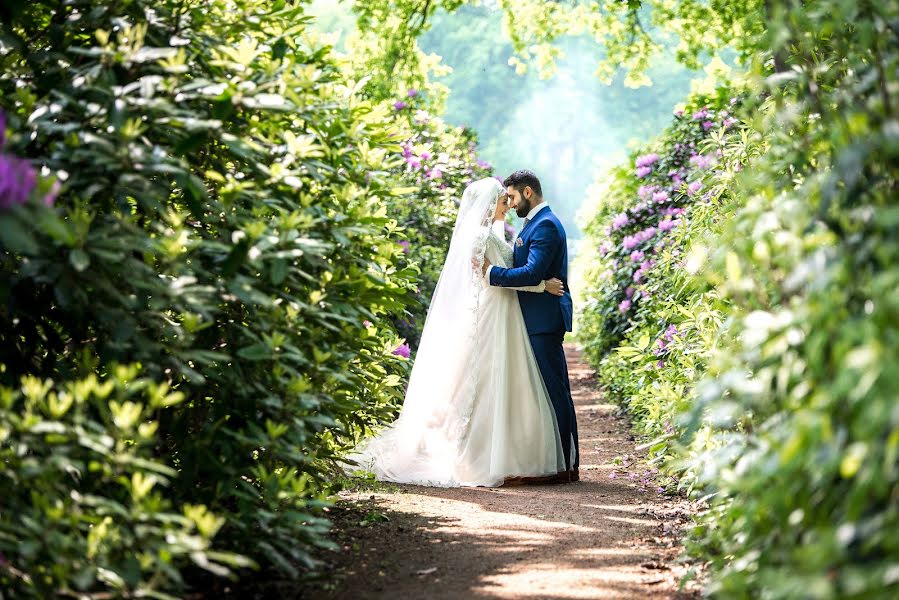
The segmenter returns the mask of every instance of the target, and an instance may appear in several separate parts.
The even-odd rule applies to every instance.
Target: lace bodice
[[[496,232],[491,230],[487,240],[487,256],[491,263],[501,267],[511,267],[513,263],[513,250],[511,246],[505,242],[505,240],[497,236]]]

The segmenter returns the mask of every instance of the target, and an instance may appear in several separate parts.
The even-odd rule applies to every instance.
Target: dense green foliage
[[[387,0],[355,4],[358,27],[336,53],[329,37],[311,31],[303,2],[239,0],[102,3],[17,0],[0,5],[0,478],[0,586],[19,597],[104,594],[170,597],[203,580],[256,567],[294,576],[313,565],[313,548],[328,545],[322,508],[333,490],[334,459],[372,425],[393,415],[447,244],[461,188],[492,170],[476,154],[477,137],[440,119],[444,105],[471,120],[502,160],[512,161],[523,146],[543,151],[566,177],[587,176],[588,166],[563,153],[564,137],[546,140],[488,97],[509,97],[508,75],[528,63],[562,76],[549,91],[533,75],[519,81],[526,114],[584,87],[564,70],[586,71],[586,46],[565,36],[584,32],[598,42],[599,76],[617,85],[589,95],[616,107],[615,126],[667,105],[683,78],[675,75],[647,104],[625,91],[671,70],[652,57],[675,44],[680,62],[693,69],[731,40],[749,76],[737,84],[700,84],[660,138],[608,173],[591,191],[599,205],[586,230],[592,247],[579,333],[607,391],[631,412],[658,463],[709,504],[689,539],[689,551],[709,566],[708,592],[720,598],[890,598],[899,593],[899,414],[895,407],[899,361],[899,184],[899,7],[896,3],[768,1],[499,2],[509,39],[500,39],[497,8],[460,1]],[[628,138],[593,114],[576,132],[592,149],[606,137]],[[452,75],[422,49],[435,48],[457,67]],[[486,80],[497,87],[464,87],[471,80]]]
[[[747,16],[744,26],[766,17],[767,34],[752,38],[753,75],[748,84],[754,93],[741,112],[746,127],[738,135],[713,137],[708,148],[721,150],[716,166],[704,177],[709,199],[690,207],[685,225],[651,270],[624,322],[611,308],[619,287],[612,257],[598,258],[593,274],[594,297],[583,324],[604,384],[634,413],[639,428],[657,438],[651,449],[681,476],[681,485],[706,496],[710,505],[691,536],[690,551],[712,567],[707,591],[721,598],[892,598],[897,594],[899,549],[892,534],[899,526],[899,413],[895,411],[896,370],[899,365],[899,308],[894,299],[897,282],[897,218],[899,52],[895,43],[899,11],[895,4],[820,2],[768,3],[766,13]],[[604,242],[615,211],[637,204],[634,191],[639,182],[630,168],[615,171],[591,232],[596,246]],[[676,159],[672,144],[683,141],[676,124],[654,147],[662,161]]]
[[[495,174],[502,177],[524,166],[540,174],[543,187],[572,240],[580,238],[581,224],[577,217],[597,164],[606,164],[621,157],[630,142],[649,139],[665,127],[670,107],[686,95],[693,72],[674,61],[673,51],[661,56],[649,70],[655,85],[638,89],[628,88],[623,72],[614,77],[611,85],[605,85],[593,75],[598,51],[588,38],[566,38],[559,43],[564,54],[558,60],[556,77],[545,81],[537,70],[516,62],[515,47],[505,32],[504,13],[498,5],[488,4],[432,3],[428,6],[441,6],[420,29],[418,40],[407,39],[409,53],[397,67],[384,73],[385,54],[399,42],[401,36],[392,34],[404,9],[414,11],[408,18],[418,24],[424,3],[389,2],[319,2],[312,3],[322,30],[343,32],[338,44],[355,58],[354,72],[373,76],[371,91],[384,91],[379,98],[402,97],[409,86],[426,92],[433,111],[439,112],[445,103],[444,121],[468,127],[478,133],[478,152],[493,168]],[[385,31],[392,32],[384,41]]]
[[[43,597],[47,589],[172,591],[180,588],[179,570],[189,563],[221,574],[227,554],[203,553],[212,537],[214,550],[236,552],[290,574],[310,564],[309,547],[323,543],[328,524],[317,514],[330,485],[329,462],[343,437],[353,437],[361,426],[392,413],[406,367],[392,352],[399,341],[383,317],[399,313],[414,291],[416,272],[403,263],[402,235],[387,209],[406,199],[394,172],[403,165],[400,141],[411,134],[389,104],[375,104],[360,97],[361,86],[343,74],[329,49],[305,34],[303,10],[284,3],[222,2],[108,4],[38,2],[4,7],[2,100],[11,136],[6,148],[63,183],[55,208],[35,201],[0,213],[3,383],[5,387],[3,439],[21,458],[5,464],[4,479],[35,487],[2,500],[3,585]],[[116,373],[115,363],[138,363],[144,385]],[[162,410],[156,390],[172,390],[181,401]],[[96,378],[124,388],[120,393],[90,392]],[[32,473],[34,461],[51,454],[59,459]],[[137,543],[144,554],[124,554],[122,549]],[[85,547],[102,560],[85,564]],[[68,502],[77,513],[60,517]]]

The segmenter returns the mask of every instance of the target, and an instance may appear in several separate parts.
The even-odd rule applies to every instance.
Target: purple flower
[[[677,329],[675,325],[671,324],[667,328],[664,333],[665,339],[668,341],[672,341],[673,339],[678,333]]]
[[[402,144],[404,158],[408,160],[409,158],[413,157],[412,144],[407,142],[407,143]]]
[[[426,161],[431,158],[431,153],[426,151],[421,153],[420,157],[422,161]]]
[[[738,119],[732,117],[728,117],[723,121],[722,126],[726,129],[728,129],[734,125],[738,122]]]
[[[700,110],[693,113],[692,118],[697,121],[705,119],[708,116],[709,112],[705,107]]]
[[[619,213],[613,220],[612,224],[612,228],[615,230],[619,229],[629,224],[630,220],[628,216],[624,213]]]
[[[624,299],[618,306],[618,308],[621,313],[625,313],[628,312],[631,307],[631,300],[627,299]]]
[[[400,356],[404,358],[409,358],[411,351],[410,347],[407,343],[403,343],[396,348],[392,353],[394,355]]]
[[[665,367],[665,362],[662,360],[658,360],[656,367],[660,369]]]
[[[637,233],[634,237],[640,242],[644,242],[650,239],[655,235],[657,231],[655,227],[651,226]]]
[[[684,110],[680,109],[674,111],[675,116],[679,117],[683,117],[684,113]]]
[[[630,260],[633,262],[639,262],[644,260],[645,256],[644,252],[640,251],[635,251],[630,254]]]
[[[411,169],[417,170],[421,168],[421,163],[419,158],[412,156],[414,157],[407,158],[407,164],[413,168]]]
[[[680,224],[680,220],[673,220],[670,218],[666,218],[658,223],[658,228],[663,231],[670,231],[676,227]]]
[[[690,157],[690,164],[699,169],[706,169],[713,165],[714,161],[711,157],[708,157],[704,155],[696,154]]]
[[[646,199],[652,195],[659,187],[655,185],[642,185],[638,190],[638,196],[642,199]]]
[[[636,175],[638,178],[642,178],[650,174],[652,170],[651,167],[638,167],[636,170]]]
[[[612,243],[608,240],[604,240],[598,248],[599,254],[603,257],[607,255],[609,251],[611,251],[612,247]],[[514,234],[514,229],[513,232]]]
[[[414,97],[418,95],[418,91],[415,89],[409,89],[407,92],[407,97],[411,98]]]
[[[395,110],[399,111],[406,108],[408,105],[406,102],[402,101],[396,101],[393,106]]]
[[[61,188],[61,185],[59,181],[54,181],[51,188],[43,198],[43,202],[45,206],[49,207],[53,206]]]
[[[707,131],[713,127],[715,124],[711,121],[706,121],[702,123],[702,125],[703,129]]]
[[[638,245],[639,241],[635,236],[625,236],[622,242],[622,247],[626,250],[631,250]]]
[[[15,206],[24,204],[31,195],[37,184],[37,173],[29,162],[14,156],[6,155],[0,155],[0,210],[7,210]]]
[[[402,240],[397,243],[403,248],[403,254],[409,254],[410,244],[408,240]]]
[[[363,326],[367,328],[369,328],[373,326],[373,324],[371,321],[367,320],[366,320],[364,321],[363,322]]]
[[[476,161],[476,165],[482,169],[488,170],[492,170],[492,165],[488,162],[480,159]]]
[[[663,216],[677,216],[685,213],[685,209],[676,207],[668,207],[662,212]]]
[[[427,176],[431,179],[440,179],[443,175],[442,171],[438,168],[434,168],[427,173]]]
[[[628,286],[625,291],[626,298],[630,299],[631,298],[633,297],[634,293],[634,288],[629,286]]]
[[[690,183],[687,187],[687,192],[688,196],[692,196],[699,192],[702,189],[703,185],[701,181],[697,180]]]
[[[669,196],[667,191],[662,190],[662,191],[655,192],[652,196],[652,200],[657,203],[662,203],[668,200]]]
[[[657,162],[659,158],[658,154],[653,153],[638,157],[635,162],[635,167],[647,167],[652,165]]]

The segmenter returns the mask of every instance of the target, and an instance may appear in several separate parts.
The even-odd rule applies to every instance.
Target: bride
[[[504,241],[503,229],[508,203],[502,185],[492,177],[472,183],[464,192],[445,264],[434,292],[400,416],[373,437],[362,442],[349,457],[361,469],[372,472],[379,480],[435,486],[500,486],[508,478],[553,475],[566,470],[556,418],[532,350],[516,294],[511,289],[536,293],[561,293],[561,281],[553,279],[528,288],[492,288],[482,276],[484,259],[498,266],[512,266],[512,248]]]

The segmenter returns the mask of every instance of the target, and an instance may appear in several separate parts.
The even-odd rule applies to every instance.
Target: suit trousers
[[[563,348],[564,332],[560,333],[536,334],[529,336],[534,353],[556,415],[567,469],[576,469],[579,465],[578,439],[576,415],[571,393],[566,359]]]

